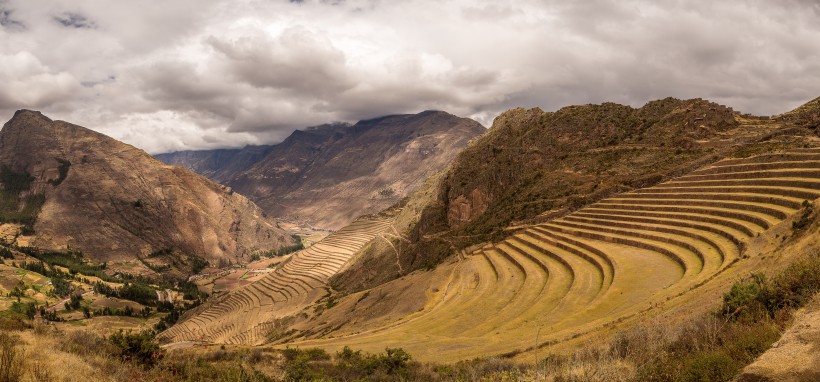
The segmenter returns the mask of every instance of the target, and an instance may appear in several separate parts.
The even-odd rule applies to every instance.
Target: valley
[[[707,101],[664,99],[637,109],[609,104],[565,108],[551,114],[535,110],[513,110],[497,118],[493,127],[471,143],[447,165],[406,191],[407,196],[376,213],[363,214],[336,230],[320,230],[307,221],[270,221],[262,211],[252,210],[258,223],[276,230],[275,243],[264,250],[249,240],[245,251],[194,262],[197,253],[171,249],[116,257],[98,255],[92,247],[40,247],[49,236],[48,214],[0,225],[3,241],[2,289],[3,326],[28,318],[62,332],[117,333],[119,329],[151,331],[168,352],[187,354],[224,349],[265,349],[270,352],[320,348],[325,352],[361,351],[368,355],[399,348],[417,362],[455,364],[473,359],[529,364],[535,359],[567,359],[597,346],[613,346],[621,335],[659,324],[671,332],[691,321],[699,322],[727,302],[720,298],[751,274],[775,274],[818,251],[816,201],[820,196],[820,143],[814,123],[818,100],[773,118],[748,117]],[[62,182],[20,181],[6,196],[20,198],[15,211],[25,211],[30,190],[43,190],[45,212],[54,201],[55,190],[78,176],[70,169]],[[242,198],[234,189],[211,183],[230,198]],[[21,172],[5,172],[4,179],[22,179]],[[632,365],[623,375],[646,372]],[[683,128],[696,119],[700,124],[695,131]],[[583,135],[575,129],[607,130]],[[610,118],[606,128],[593,121]],[[611,367],[613,359],[594,367]],[[664,341],[679,341],[674,333]]]

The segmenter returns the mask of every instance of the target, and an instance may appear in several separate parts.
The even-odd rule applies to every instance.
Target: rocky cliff
[[[32,223],[35,232],[34,245],[46,249],[63,250],[67,248],[79,250],[96,260],[109,262],[110,267],[139,271],[175,269],[184,274],[202,260],[215,264],[244,258],[258,250],[271,250],[290,243],[292,239],[247,198],[188,170],[163,164],[143,151],[82,127],[61,121],[53,121],[38,112],[21,110],[0,130],[0,164],[3,174],[4,198],[16,203],[4,203],[4,219]]]

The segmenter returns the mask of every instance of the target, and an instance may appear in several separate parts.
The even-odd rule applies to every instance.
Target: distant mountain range
[[[248,146],[241,149],[186,151],[156,155],[162,162],[187,168],[221,183],[252,199],[271,216],[327,229],[338,229],[360,215],[378,212],[397,202],[414,190],[430,175],[445,168],[454,157],[466,147],[470,140],[487,130],[477,122],[439,111],[426,111],[417,114],[388,116],[359,122],[355,124],[329,124],[296,131],[281,143],[269,146]]]

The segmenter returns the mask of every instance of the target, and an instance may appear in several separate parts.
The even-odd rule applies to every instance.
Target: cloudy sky
[[[279,142],[294,129],[334,121],[353,121],[389,114],[438,109],[473,118],[488,126],[500,111],[519,106],[554,110],[564,105],[610,101],[638,106],[662,97],[705,98],[757,115],[778,114],[820,95],[820,0],[627,1],[475,0],[172,0],[0,0],[0,119],[7,120],[19,107],[40,110],[50,117],[84,125],[154,153],[184,149],[199,149]]]

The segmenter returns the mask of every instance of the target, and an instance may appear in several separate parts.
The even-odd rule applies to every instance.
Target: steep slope
[[[0,162],[5,190],[15,189],[19,211],[28,211],[27,217],[36,217],[34,245],[46,249],[63,250],[67,248],[79,250],[99,261],[107,261],[112,268],[126,269],[152,267],[156,269],[171,267],[187,274],[199,258],[216,264],[220,259],[236,261],[256,250],[267,250],[290,244],[292,239],[248,199],[183,168],[167,166],[140,150],[82,127],[59,121],[53,121],[36,112],[22,110],[16,113],[0,132]],[[31,200],[37,200],[39,205],[31,207]]]
[[[248,196],[267,212],[276,217],[329,229],[337,229],[363,214],[375,213],[397,202],[414,190],[431,174],[444,168],[467,144],[469,140],[483,133],[485,129],[478,122],[437,111],[428,111],[413,115],[395,115],[360,122],[354,125],[342,124],[329,124],[296,131],[283,142],[272,147],[264,158],[231,178],[228,173],[241,167],[235,163],[247,164],[249,148],[233,152],[207,152],[201,156],[193,154],[168,154],[157,156],[168,163],[180,164],[219,181]],[[264,151],[266,147],[258,147],[254,153]]]
[[[158,159],[167,164],[186,168],[215,181],[224,184],[241,172],[246,170],[265,157],[273,147],[269,145],[261,145],[259,146],[249,146],[239,149],[223,149],[192,151],[183,151],[154,155]]]

